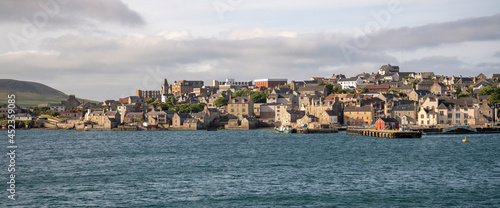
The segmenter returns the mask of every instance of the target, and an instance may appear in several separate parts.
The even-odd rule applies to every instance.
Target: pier
[[[346,134],[351,135],[368,136],[375,137],[396,138],[421,138],[422,136],[421,132],[417,131],[407,131],[389,130],[385,130],[365,129],[355,129],[349,128],[346,130]]]

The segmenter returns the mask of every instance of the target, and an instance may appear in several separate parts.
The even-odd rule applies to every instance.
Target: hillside
[[[57,103],[68,98],[68,95],[60,91],[43,84],[34,82],[22,81],[15,80],[9,79],[0,79],[0,103],[3,104],[7,103],[7,95],[14,93],[16,96],[16,104],[23,106],[36,106],[41,103]]]

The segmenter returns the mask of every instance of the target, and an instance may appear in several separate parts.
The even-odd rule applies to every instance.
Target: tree
[[[140,121],[143,122],[145,121],[145,118],[143,114],[140,118]]]
[[[169,96],[166,101],[167,104],[174,104],[178,101],[174,98],[176,97],[170,96]]]
[[[332,93],[337,93],[342,90],[341,89],[339,86],[333,86],[332,89]]]
[[[267,95],[263,92],[256,91],[251,93],[252,99],[253,102],[256,103],[266,103],[267,99]]]
[[[332,94],[334,90],[333,89],[334,86],[332,84],[328,83],[326,84],[325,85],[325,86],[327,90],[327,95]],[[336,85],[335,87],[337,87]]]
[[[459,99],[463,97],[474,97],[478,96],[474,93],[462,93],[458,95],[457,94],[457,99]]]
[[[160,103],[154,108],[158,108],[158,107],[162,109],[160,110],[169,110],[169,104],[165,103]]]
[[[488,100],[490,103],[490,105],[494,105],[496,103],[500,103],[500,92],[496,92],[492,93],[492,94],[488,96]]]
[[[228,99],[227,99],[223,97],[220,97],[216,99],[213,104],[217,107],[219,107],[226,106],[228,103]]]
[[[488,86],[484,87],[484,88],[480,90],[480,95],[490,95],[496,92],[500,92],[500,88],[491,86]]]
[[[368,91],[369,90],[365,87],[361,89],[360,92],[361,93],[367,93]]]
[[[146,104],[150,104],[156,101],[156,98],[150,98],[145,101]]]
[[[247,94],[249,94],[253,91],[249,90],[239,90],[235,92],[234,92],[232,96],[235,97],[244,97],[249,95]]]

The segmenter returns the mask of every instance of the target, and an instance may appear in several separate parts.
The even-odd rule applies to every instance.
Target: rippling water
[[[389,206],[408,207],[437,207],[450,206],[491,207],[500,206],[500,135],[442,135],[425,136],[420,139],[391,139],[345,135],[345,131],[337,134],[311,135],[280,135],[271,130],[233,131],[172,131],[126,132],[33,131],[17,131],[18,152],[17,169],[17,199],[14,203],[7,199],[7,190],[2,196],[0,207],[198,207],[323,207],[342,206],[385,207]],[[4,184],[7,180],[7,156],[3,155],[1,160]],[[461,143],[464,136],[470,139],[469,143]],[[5,138],[3,144],[7,146]]]

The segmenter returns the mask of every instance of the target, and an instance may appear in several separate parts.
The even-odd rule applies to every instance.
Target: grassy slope
[[[0,103],[3,104],[7,103],[7,95],[14,93],[16,96],[16,104],[23,106],[36,106],[43,103],[60,103],[60,101],[68,99],[68,95],[60,91],[43,84],[38,83],[34,82],[21,81],[8,79],[0,79]]]

